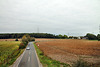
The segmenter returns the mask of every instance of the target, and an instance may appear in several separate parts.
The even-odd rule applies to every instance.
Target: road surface
[[[39,64],[36,56],[35,49],[33,43],[34,42],[29,42],[28,46],[26,47],[30,47],[30,50],[25,50],[25,52],[18,66],[19,67],[39,67]]]

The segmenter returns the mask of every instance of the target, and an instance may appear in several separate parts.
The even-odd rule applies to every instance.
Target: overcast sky
[[[97,34],[99,33],[100,15],[100,0],[0,0],[0,33],[21,33],[19,32],[24,33],[28,32],[35,33],[39,32],[42,33],[46,33],[61,34],[72,35],[76,36],[85,35],[86,33],[90,33]]]

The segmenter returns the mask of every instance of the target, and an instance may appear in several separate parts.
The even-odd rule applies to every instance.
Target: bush
[[[24,42],[28,43],[28,40],[26,36],[24,35],[22,38],[22,42]]]
[[[90,67],[87,62],[86,62],[81,59],[80,58],[77,62],[72,65],[72,67]]]
[[[26,42],[21,42],[26,46],[28,43]]]
[[[24,35],[22,38],[22,42],[19,46],[19,49],[22,49],[26,47],[29,41],[35,41],[35,38],[33,36],[32,38],[28,35]]]
[[[31,38],[30,35],[27,34],[25,35],[28,41],[30,41]]]
[[[18,39],[17,37],[15,41],[18,41]]]
[[[20,43],[19,48],[20,49],[26,48],[25,47],[24,43]]]
[[[22,38],[22,43],[26,46],[28,43],[29,42],[27,37],[26,36],[25,34]]]
[[[32,37],[31,36],[30,41],[35,41],[35,39],[36,38]]]

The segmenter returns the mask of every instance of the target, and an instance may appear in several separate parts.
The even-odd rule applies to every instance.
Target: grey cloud
[[[37,32],[37,28],[39,27],[41,33],[43,32],[47,32],[57,34],[63,34],[74,33],[70,35],[74,35],[78,36],[80,35],[84,35],[88,32],[95,32],[93,33],[98,34],[98,26],[100,23],[100,10],[99,5],[100,7],[100,1],[98,0],[41,0],[43,1],[39,0],[1,0],[0,3],[0,32]],[[76,34],[79,33],[81,34]]]

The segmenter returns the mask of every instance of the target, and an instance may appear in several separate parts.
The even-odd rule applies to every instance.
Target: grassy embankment
[[[21,53],[25,50],[22,49],[19,49],[19,47],[20,41],[0,41],[0,67],[7,67],[12,64],[13,64],[13,62],[21,55],[19,54],[23,54]]]
[[[58,62],[60,61],[53,60],[50,58],[46,56],[45,57],[43,53],[34,43],[35,48],[39,58],[41,63],[42,63],[43,67],[69,67],[69,65],[64,63]]]

